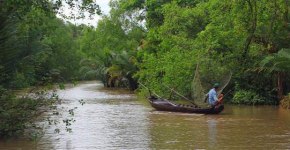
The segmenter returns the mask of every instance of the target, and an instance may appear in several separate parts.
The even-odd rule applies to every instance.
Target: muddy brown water
[[[45,135],[37,141],[31,141],[23,139],[17,139],[0,141],[0,150],[31,150],[35,149],[44,150],[75,150],[118,149],[138,149],[142,150],[151,149],[247,149],[290,149],[290,111],[281,109],[274,106],[260,106],[256,107],[250,106],[225,106],[225,110],[220,115],[204,115],[164,112],[156,111],[148,105],[140,102],[135,95],[123,90],[105,90],[100,82],[85,82],[73,87],[58,91],[60,97],[63,101],[60,107],[66,109],[78,107],[74,112],[74,118],[76,121],[71,126],[73,133],[64,132],[64,125],[59,125],[61,130],[59,134],[54,133],[53,127],[45,129]],[[78,101],[84,99],[85,104],[81,105]],[[64,118],[60,117],[57,119],[61,120]]]

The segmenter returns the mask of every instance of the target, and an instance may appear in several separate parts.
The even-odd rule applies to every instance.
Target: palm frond
[[[277,71],[282,72],[289,72],[290,70],[290,49],[281,49],[279,52],[268,56],[263,59],[260,63],[261,70],[265,70],[271,72]]]

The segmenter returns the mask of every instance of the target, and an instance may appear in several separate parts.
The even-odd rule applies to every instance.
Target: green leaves
[[[109,16],[104,16],[101,21],[99,21],[96,29],[88,28],[84,29],[84,34],[80,40],[81,50],[85,56],[85,60],[89,60],[90,63],[81,63],[82,67],[82,71],[86,71],[85,76],[89,73],[95,74],[96,78],[102,81],[106,87],[127,87],[133,90],[137,88],[137,83],[133,76],[137,70],[136,63],[138,62],[137,57],[137,50],[141,41],[144,36],[144,31],[142,27],[137,24],[133,18],[131,13],[127,13],[123,12],[119,6],[117,1],[113,1],[110,6],[114,6]]]
[[[290,49],[283,49],[276,53],[272,54],[266,57],[261,61],[260,65],[262,70],[267,70],[271,72],[275,71],[278,72],[289,72],[290,70]]]
[[[254,105],[261,104],[265,103],[265,98],[262,97],[253,91],[239,90],[241,91],[236,91],[232,101],[232,103],[237,104],[241,104]]]
[[[262,93],[262,97],[274,97],[273,89],[276,89],[271,75],[267,74],[257,73],[254,69],[260,66],[260,61],[269,53],[275,53],[280,49],[284,48],[289,49],[289,32],[288,28],[289,20],[286,19],[288,15],[288,4],[284,1],[257,0],[237,1],[215,0],[207,1],[189,1],[185,0],[171,1],[161,1],[149,0],[144,3],[138,4],[134,1],[126,2],[121,3],[124,7],[137,10],[141,7],[146,9],[146,25],[148,32],[143,47],[137,54],[141,60],[138,66],[140,69],[136,75],[141,83],[145,84],[160,94],[165,96],[169,94],[160,84],[165,83],[175,88],[183,94],[188,95],[190,88],[189,84],[193,78],[196,64],[200,65],[201,79],[207,90],[212,83],[224,79],[226,72],[233,71],[233,83],[241,84],[241,90],[250,90],[255,93]],[[262,67],[271,70],[290,70],[288,66],[289,62],[288,55],[284,54],[275,54],[268,57],[262,62]],[[259,83],[263,81],[270,81],[266,83]]]

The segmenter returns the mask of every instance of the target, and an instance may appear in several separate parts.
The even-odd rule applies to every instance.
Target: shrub
[[[12,82],[10,83],[10,87],[15,89],[19,89],[27,87],[30,85],[25,76],[23,73],[19,73],[17,72],[14,76]]]
[[[64,112],[64,109],[60,110],[57,106],[61,101],[58,96],[53,89],[53,91],[49,90],[41,89],[36,88],[31,90],[27,95],[20,96],[16,96],[13,92],[4,88],[0,84],[0,138],[7,138],[11,137],[26,136],[35,140],[36,139],[43,134],[44,125],[36,123],[39,121],[47,122],[49,126],[54,125],[56,126],[59,122],[58,117],[54,117],[62,114],[59,112]],[[69,113],[63,120],[67,132],[72,132],[70,127],[75,121],[73,117],[74,115],[74,110],[78,108],[77,107],[70,109],[69,108],[68,113]],[[47,117],[40,116],[44,112],[53,112]],[[85,102],[83,100],[79,100],[80,103],[82,106]],[[61,131],[56,127],[55,132],[58,133]]]
[[[21,96],[23,97],[16,96],[13,92],[6,89],[1,86],[0,87],[0,138],[10,137],[22,135],[24,134],[26,129],[34,129],[32,128],[38,129],[38,128],[35,123],[34,125],[34,120],[42,113],[44,108],[51,106],[55,103],[55,99],[47,99],[45,95],[44,96],[45,92],[39,92],[34,93],[35,97],[31,98],[27,96]]]
[[[24,98],[17,98],[12,92],[8,91],[5,89],[0,87],[0,137],[6,137],[15,136],[23,133],[24,129],[25,129],[29,122],[35,115],[38,105],[39,107],[40,101],[32,99]]]
[[[265,98],[262,97],[255,92],[250,90],[249,91],[245,90],[240,90],[236,92],[235,92],[232,102],[232,103],[237,104],[244,104],[248,105],[263,104],[266,102]]]

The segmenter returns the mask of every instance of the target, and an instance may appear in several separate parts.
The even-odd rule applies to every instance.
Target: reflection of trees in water
[[[216,134],[217,136],[217,120],[215,118],[211,118],[207,121],[208,125],[208,140],[209,144],[208,145],[210,149],[214,149],[214,148],[217,143]]]
[[[149,116],[150,122],[149,133],[150,131],[151,142],[150,149],[206,149],[208,144],[208,136],[207,132],[208,128],[203,116],[194,114],[171,113],[165,112],[154,112]]]
[[[158,112],[154,112],[149,115],[149,132],[151,138],[150,149],[206,149],[210,150],[221,149],[289,149],[290,125],[290,115],[289,111],[272,106],[260,106],[256,107],[248,106],[232,106],[228,105],[226,111],[219,115],[206,115],[198,116],[189,114]]]

